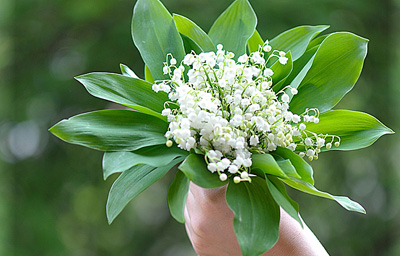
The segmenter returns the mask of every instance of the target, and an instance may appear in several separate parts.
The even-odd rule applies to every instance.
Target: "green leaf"
[[[263,46],[264,42],[257,30],[254,30],[254,32],[252,36],[249,39],[247,43],[248,48],[250,53],[257,51],[258,51],[260,46]]]
[[[136,165],[141,164],[145,164],[150,166],[159,167],[163,166],[170,163],[173,160],[178,157],[184,157],[188,155],[188,152],[180,149],[177,147],[173,147],[169,148],[164,145],[157,145],[141,148],[132,152],[105,152],[103,158],[103,175],[106,180],[111,174],[122,172]]]
[[[229,181],[220,181],[219,177],[217,173],[212,173],[207,169],[207,165],[204,159],[204,155],[200,155],[191,153],[185,160],[178,168],[185,174],[187,178],[199,186],[206,188],[214,188],[219,187],[227,183]]]
[[[259,256],[271,248],[278,241],[279,231],[280,211],[279,207],[271,195],[264,179],[256,177],[250,182],[242,182],[237,184],[229,182],[226,194],[227,205],[231,208],[235,215],[233,225],[243,256]]]
[[[163,75],[163,64],[166,60],[167,54],[171,53],[178,63],[182,60],[185,54],[182,40],[171,15],[159,0],[138,0],[134,8],[132,23],[132,34],[133,40],[141,55],[143,60],[148,67],[155,80],[168,79],[168,75]]]
[[[294,62],[293,63],[293,67],[291,72],[287,78],[285,79],[286,84],[290,84],[290,86],[294,88],[298,88],[301,82],[304,78],[308,72],[312,65],[314,58],[315,54],[319,47],[319,44],[308,50],[298,59]]]
[[[341,138],[340,147],[332,147],[332,150],[353,150],[363,148],[369,146],[377,140],[377,139],[385,134],[390,134],[394,132],[374,117],[365,113],[361,112],[345,110],[332,110],[321,114],[319,117],[320,120],[318,124],[312,123],[307,123],[307,130],[319,134],[325,134],[336,135]],[[330,142],[328,138],[326,143]]]
[[[152,84],[143,80],[112,73],[91,73],[87,74],[76,77],[76,78],[87,90],[91,94],[96,97],[107,100],[127,106],[147,114],[155,116],[163,120],[167,119],[160,114],[164,107],[164,103],[169,100],[167,94],[164,92],[159,92],[157,93],[152,90]]]
[[[323,31],[330,27],[329,26],[322,25],[318,26],[302,26],[296,27],[282,33],[270,41],[270,46],[274,49],[286,52],[291,51],[293,60],[294,61],[301,57],[306,50],[309,43],[313,38]]]
[[[252,158],[252,164],[251,169],[255,171],[259,170],[263,173],[272,175],[283,178],[288,178],[286,174],[284,173],[275,160],[272,155],[268,154],[264,154],[254,153],[251,158]]]
[[[288,149],[280,147],[279,147],[275,150],[277,151],[270,152],[274,155],[278,155],[284,159],[288,159],[294,167],[295,168],[297,173],[301,176],[301,180],[302,180],[309,183],[314,184],[313,174],[313,170],[311,166],[302,158],[299,155]]]
[[[139,77],[127,66],[123,64],[120,64],[120,69],[123,75],[126,76],[139,79]]]
[[[194,41],[200,49],[204,52],[216,51],[216,49],[212,41],[209,37],[199,26],[189,19],[183,16],[177,14],[173,14],[173,18],[176,24],[178,31],[182,34]]]
[[[193,51],[198,54],[202,52],[201,48],[191,39],[188,37],[182,34],[181,33],[181,38],[182,38],[184,45],[186,55],[187,54],[191,53]]]
[[[296,202],[290,198],[286,191],[286,189],[284,185],[278,178],[271,176],[267,176],[266,179],[267,184],[270,192],[275,201],[292,217],[299,222],[302,227],[303,223],[299,215],[299,207],[297,203],[298,202]]]
[[[176,159],[168,165],[161,167],[156,168],[151,166],[145,165],[137,165],[128,170],[124,172],[116,179],[111,188],[109,192],[106,208],[107,218],[110,225],[113,221],[121,212],[128,203],[147,188],[154,183],[164,176],[173,166],[183,159]]]
[[[325,38],[329,36],[329,34],[325,35],[319,36],[310,41],[309,46],[308,44],[307,48],[306,52],[307,51],[315,47],[315,46],[319,46],[325,39]]]
[[[48,130],[64,141],[102,151],[132,151],[143,147],[167,143],[164,134],[168,127],[167,123],[158,118],[135,111],[111,109],[113,110],[104,110],[91,112],[77,115],[66,120],[61,121]]]
[[[154,79],[147,65],[145,65],[145,80],[152,84],[154,83]]]
[[[168,193],[168,204],[171,214],[178,222],[183,223],[185,222],[184,214],[184,210],[189,189],[189,180],[182,172],[178,170],[175,175],[175,177],[172,183],[169,188]]]
[[[277,61],[271,66],[271,68],[274,72],[274,73],[271,78],[272,78],[273,84],[277,86],[273,86],[273,90],[277,92],[281,90],[281,89],[287,85],[285,83],[281,83],[281,85],[277,85],[280,81],[284,80],[291,72],[293,67],[292,56],[291,58],[291,53],[290,51],[285,54],[288,59],[287,63],[284,65]]]
[[[315,55],[312,65],[307,74],[302,81],[298,88],[299,93],[293,98],[290,104],[290,110],[294,113],[299,114],[303,113],[306,108],[318,108],[321,113],[329,110],[337,104],[347,92],[351,90],[360,75],[364,60],[367,53],[367,40],[353,34],[346,32],[332,33],[322,42]]]
[[[353,201],[347,197],[341,196],[337,196],[331,195],[328,193],[317,190],[312,184],[295,179],[282,179],[282,181],[286,183],[288,185],[296,189],[312,195],[334,200],[340,204],[341,206],[350,211],[353,211],[361,213],[366,213],[364,208],[358,203]]]
[[[257,18],[251,6],[247,0],[236,0],[221,14],[212,26],[209,32],[209,36],[215,45],[223,43],[224,49],[234,53],[237,58],[246,52],[246,45],[248,40],[253,34],[255,30],[257,22]]]
[[[284,172],[287,176],[296,178],[301,179],[301,177],[297,172],[295,168],[292,164],[289,159],[285,159],[281,157],[278,155],[274,155],[274,157],[279,166]]]

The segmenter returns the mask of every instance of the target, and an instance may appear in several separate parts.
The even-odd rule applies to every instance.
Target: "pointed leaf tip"
[[[163,74],[162,68],[168,53],[171,53],[178,62],[179,63],[183,58],[185,54],[183,42],[172,17],[172,16],[161,2],[157,0],[139,0],[135,5],[133,15],[131,29],[133,40],[141,55],[143,60],[148,67],[155,80],[159,80],[168,78],[168,76]]]
[[[257,24],[257,18],[253,9],[247,0],[236,0],[219,16],[212,26],[208,34],[214,44],[223,44],[224,48],[229,51],[234,53],[237,58],[246,52],[246,48],[247,42],[254,32]]]

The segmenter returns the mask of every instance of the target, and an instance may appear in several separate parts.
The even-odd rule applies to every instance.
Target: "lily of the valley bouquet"
[[[172,217],[184,223],[184,208],[190,180],[203,188],[215,188],[227,184],[226,200],[235,215],[233,224],[243,255],[258,255],[270,249],[278,239],[280,207],[301,223],[298,204],[287,195],[285,185],[310,194],[335,200],[347,210],[365,213],[362,206],[346,197],[329,195],[314,188],[313,171],[308,162],[318,159],[320,152],[331,150],[352,150],[369,146],[382,135],[393,132],[375,118],[365,113],[346,110],[331,110],[344,95],[352,89],[360,74],[367,51],[367,40],[351,33],[341,32],[317,36],[329,26],[300,26],[287,31],[270,40],[263,40],[256,29],[257,19],[252,8],[247,0],[236,0],[215,22],[207,34],[188,18],[175,14],[171,16],[159,0],[138,0],[134,9],[132,25],[133,40],[145,63],[145,80],[139,78],[126,65],[121,65],[122,75],[107,73],[90,73],[76,78],[94,96],[120,104],[128,108],[104,110],[81,114],[60,122],[49,130],[64,141],[106,152],[103,159],[104,179],[115,173],[121,173],[111,188],[107,204],[107,216],[110,224],[127,204],[132,199],[171,170],[176,174],[168,193],[168,202]]]

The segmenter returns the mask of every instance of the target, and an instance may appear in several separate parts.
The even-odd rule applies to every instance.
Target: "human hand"
[[[214,189],[206,189],[198,186],[191,182],[185,208],[185,225],[190,240],[196,253],[201,256],[241,256],[240,248],[234,232],[233,225],[234,214],[228,206],[226,202],[225,195],[227,186]],[[304,230],[298,222],[281,209],[281,216],[279,232],[280,236],[278,241],[272,249],[261,256],[286,256],[290,255],[303,256],[324,256],[328,254],[315,236],[307,226],[303,222]]]

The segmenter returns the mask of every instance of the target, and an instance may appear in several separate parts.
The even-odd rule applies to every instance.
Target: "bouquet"
[[[393,132],[375,118],[365,113],[347,110],[331,110],[345,94],[352,89],[360,74],[367,51],[367,40],[349,32],[339,32],[318,36],[329,26],[300,26],[284,32],[270,40],[264,40],[256,30],[257,18],[248,0],[236,0],[221,14],[207,33],[189,19],[177,14],[171,15],[159,0],[138,0],[133,11],[132,30],[133,40],[145,63],[145,80],[141,79],[128,67],[121,64],[122,75],[107,73],[90,73],[76,78],[93,96],[120,104],[128,109],[101,110],[78,115],[58,123],[49,130],[64,141],[103,151],[104,179],[115,173],[120,173],[110,190],[106,210],[109,224],[115,219],[128,202],[171,170],[176,173],[167,195],[171,215],[179,222],[184,222],[184,208],[190,181],[204,188],[215,188],[227,184],[226,201],[235,215],[233,226],[243,255],[258,255],[270,249],[278,241],[279,231],[280,207],[301,223],[298,204],[287,195],[285,185],[310,194],[334,200],[347,210],[365,213],[363,207],[347,197],[331,195],[314,188],[313,169],[308,163],[317,159],[320,153],[331,150],[353,150],[369,146],[381,136]]]

